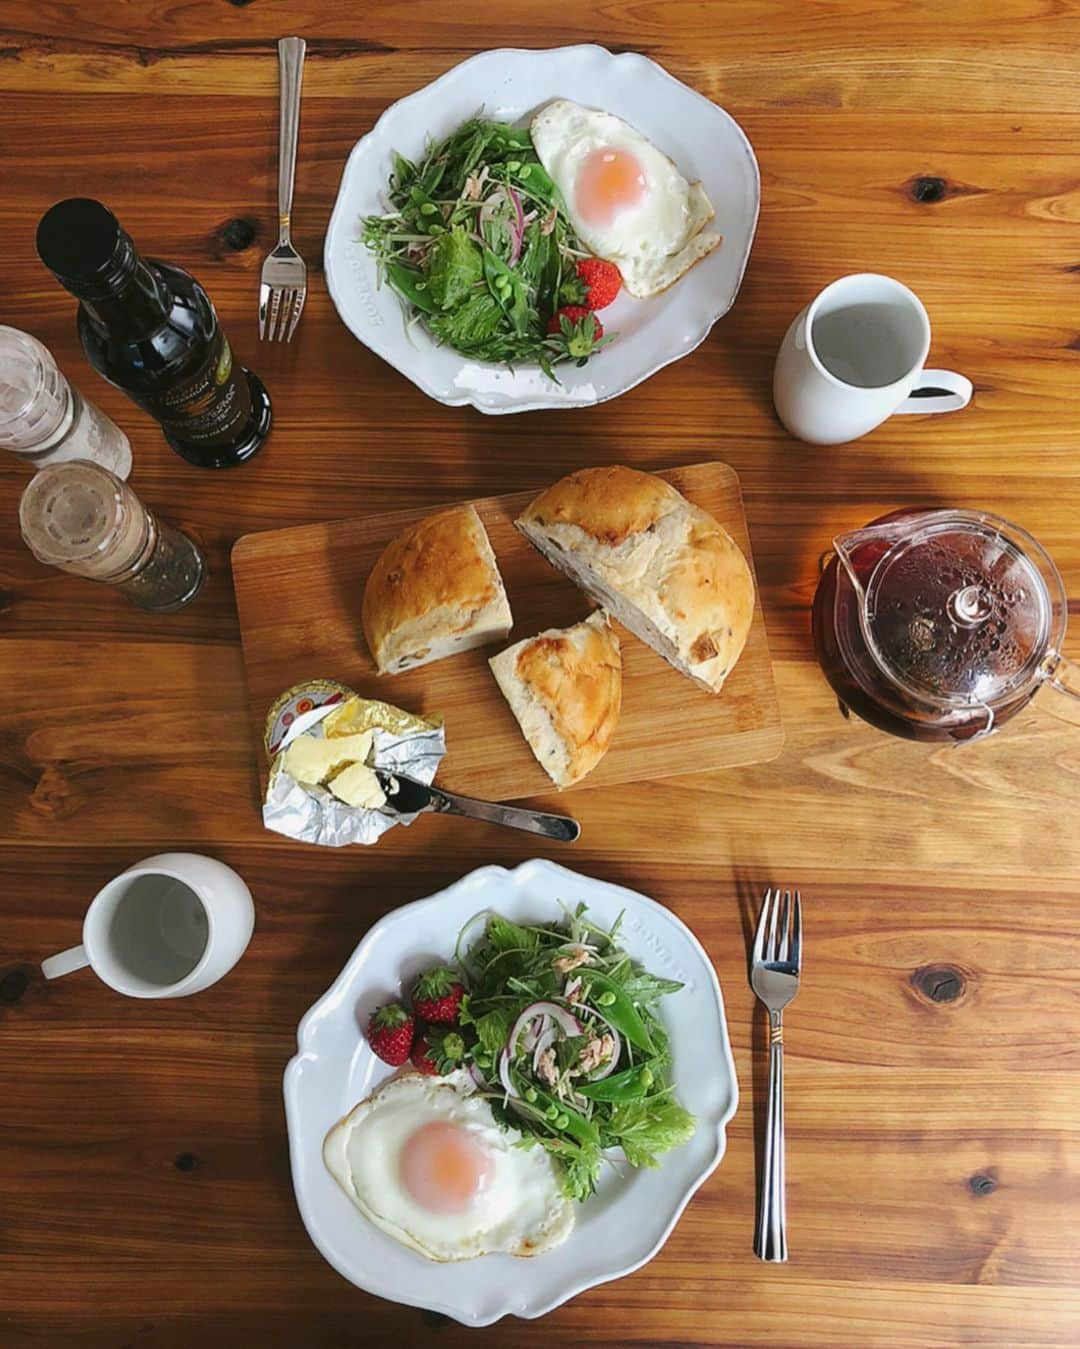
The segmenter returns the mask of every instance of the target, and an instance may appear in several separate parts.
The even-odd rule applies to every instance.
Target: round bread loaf
[[[750,567],[740,549],[717,521],[656,475],[618,465],[574,472],[538,496],[515,523],[544,556],[660,655],[711,692],[719,691],[742,651],[752,623],[755,590]]]
[[[361,626],[379,674],[395,674],[507,636],[512,625],[511,610],[486,531],[475,509],[470,504],[440,512],[411,525],[388,544],[369,575],[363,597]]]

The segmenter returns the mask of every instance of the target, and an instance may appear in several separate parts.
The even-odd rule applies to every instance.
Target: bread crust
[[[623,466],[610,466],[574,472],[535,498],[515,524],[547,557],[669,661],[711,691],[719,691],[744,648],[753,618],[755,591],[749,564],[739,548],[718,522],[658,476]]]
[[[462,640],[477,632],[479,640],[495,640],[507,634],[511,623],[509,606],[485,529],[473,505],[465,505],[438,512],[408,527],[388,543],[366,580],[361,615],[365,638],[379,673],[390,673],[463,648]]]
[[[572,785],[593,770],[610,747],[621,711],[622,675],[620,642],[604,613],[597,611],[584,621],[567,629],[551,629],[518,643],[490,660],[492,670],[539,762],[560,788]]]

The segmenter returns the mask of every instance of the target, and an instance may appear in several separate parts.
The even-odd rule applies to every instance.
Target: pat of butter
[[[351,764],[363,764],[371,750],[373,738],[371,730],[356,734],[334,738],[317,738],[308,734],[299,736],[285,750],[283,764],[285,771],[298,782],[308,785],[316,785],[325,781],[335,769]]]
[[[328,785],[332,793],[347,805],[368,809],[379,809],[385,804],[386,798],[375,773],[363,763],[354,763],[335,776]]]

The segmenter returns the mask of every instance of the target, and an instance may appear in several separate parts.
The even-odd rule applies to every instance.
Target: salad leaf
[[[509,1019],[497,1009],[493,1009],[476,1020],[475,1026],[479,1044],[483,1051],[493,1056],[499,1054],[505,1045],[510,1029]]]
[[[630,1101],[613,1105],[608,1127],[608,1137],[617,1140],[628,1162],[633,1166],[654,1168],[659,1165],[658,1156],[688,1141],[694,1133],[695,1123],[693,1117],[675,1101],[667,1098],[659,1100]]]
[[[678,992],[683,986],[681,982],[657,977],[641,969],[630,971],[622,980],[623,991],[637,1004],[651,1004],[663,996]]]
[[[442,310],[452,309],[468,300],[473,286],[484,276],[484,267],[480,252],[463,227],[456,227],[436,239],[429,252],[427,274],[428,288],[435,305]],[[459,326],[467,332],[476,320],[461,321],[459,316]],[[481,336],[488,336],[493,329],[489,328]]]
[[[485,932],[486,941],[491,948],[496,951],[523,950],[527,951],[536,947],[538,943],[538,937],[534,930],[522,927],[494,913],[489,920]]]
[[[570,1199],[581,1202],[589,1198],[595,1191],[603,1161],[602,1153],[594,1146],[572,1143],[562,1139],[540,1137],[539,1142],[560,1164],[563,1193]]]
[[[457,309],[445,314],[434,315],[428,325],[435,336],[468,355],[492,337],[502,317],[502,310],[497,301],[485,290],[472,295]]]

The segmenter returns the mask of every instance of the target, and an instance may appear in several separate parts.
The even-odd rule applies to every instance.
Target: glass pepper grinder
[[[121,479],[127,479],[133,462],[128,436],[66,380],[48,349],[33,337],[15,328],[0,325],[0,446],[17,455],[34,469],[76,459],[95,461]]]
[[[205,562],[196,544],[185,533],[161,521],[147,509],[127,484],[99,465],[79,460],[47,467],[37,474],[24,491],[19,509],[22,538],[38,560],[61,570],[117,587],[135,606],[157,612],[172,612],[193,601],[205,577]]]

